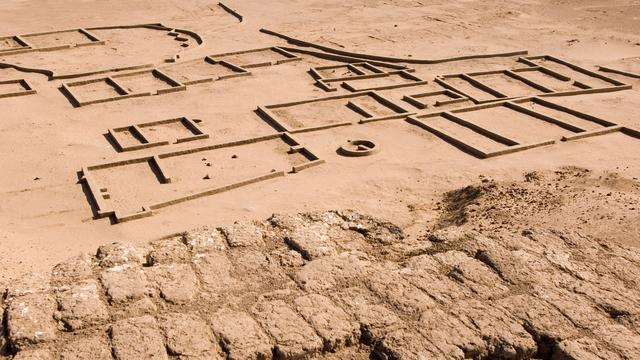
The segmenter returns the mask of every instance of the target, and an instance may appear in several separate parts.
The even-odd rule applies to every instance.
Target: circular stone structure
[[[377,152],[379,148],[374,142],[367,140],[349,140],[344,144],[338,150],[341,155],[354,157],[371,155]]]

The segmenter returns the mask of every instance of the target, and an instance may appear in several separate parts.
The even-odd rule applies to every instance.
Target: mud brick
[[[426,338],[449,359],[486,358],[488,352],[485,344],[478,332],[469,328],[454,316],[439,309],[432,309],[421,314],[417,327],[418,331]]]
[[[31,350],[26,350],[18,352],[13,358],[13,360],[53,360],[54,358],[51,353],[48,349],[29,349]]]
[[[340,308],[335,305],[330,299],[324,296],[316,294],[310,294],[295,299],[294,303],[298,311],[323,339],[325,351],[334,351],[342,347],[351,346],[358,343],[360,336],[359,324],[356,322]]]
[[[111,335],[114,357],[118,360],[160,359],[168,359],[162,335],[154,318],[150,316],[145,316],[141,317],[117,321],[111,327]]]
[[[606,311],[611,316],[616,317],[621,315],[640,314],[640,303],[637,292],[621,287],[615,287],[602,282],[594,283],[587,281],[575,280],[577,281],[568,281],[561,284],[568,291],[583,295],[590,299]]]
[[[509,290],[500,277],[483,263],[459,251],[449,251],[433,255],[436,259],[442,262],[445,266],[449,267],[447,275],[468,287],[479,296],[483,298],[489,298],[501,295]]]
[[[553,349],[560,341],[576,336],[578,332],[570,321],[561,313],[548,303],[529,295],[515,295],[500,300],[495,303],[523,322],[525,328],[534,338],[538,345],[538,355],[545,357],[550,357]]]
[[[187,247],[182,242],[175,238],[167,239],[155,242],[152,244],[153,248],[147,256],[147,262],[149,265],[166,264],[189,262],[191,257]]]
[[[382,359],[407,359],[416,360],[439,359],[444,359],[445,357],[435,346],[417,332],[407,328],[401,328],[390,332],[380,341],[375,344],[373,352],[376,357]]]
[[[56,338],[56,328],[53,320],[53,316],[55,309],[55,301],[50,295],[43,293],[33,293],[14,298],[9,301],[6,311],[7,332],[10,345],[15,349],[20,350],[28,346],[51,341]]]
[[[489,358],[519,359],[531,357],[537,352],[537,346],[534,340],[531,336],[522,326],[519,321],[515,319],[503,311],[488,304],[486,305],[477,300],[466,300],[458,303],[456,307],[452,308],[450,312],[469,328],[480,334],[480,336],[485,342],[487,349]]]
[[[143,265],[146,261],[147,249],[134,246],[132,245],[115,242],[111,244],[105,245],[99,247],[96,255],[98,263],[101,267],[111,267],[125,264],[136,265],[134,264]]]
[[[253,222],[247,221],[243,221],[241,222],[237,222],[230,226],[220,229],[226,238],[227,242],[230,247],[239,247],[262,246],[264,245],[263,236],[263,231],[262,227]]]
[[[635,264],[640,264],[640,253],[636,247],[631,246],[627,246],[619,244],[614,244],[610,242],[607,242],[602,244],[598,243],[598,246],[602,247],[606,247],[607,251],[612,254],[620,257],[626,259],[626,260]]]
[[[12,282],[6,287],[6,300],[10,300],[15,297],[19,297],[24,295],[47,292],[51,290],[50,280],[50,276],[51,275],[37,272],[30,273]]]
[[[306,260],[312,260],[326,256],[333,256],[337,255],[336,244],[329,238],[329,226],[322,223],[310,223],[305,226],[297,227],[285,233],[284,240],[294,250],[299,251]]]
[[[446,271],[440,262],[430,255],[420,255],[412,258],[407,262],[407,266],[402,274],[411,284],[423,291],[440,303],[448,305],[464,299],[472,298],[474,294],[472,290],[447,276],[440,273],[440,271]]]
[[[608,323],[611,319],[605,312],[598,308],[589,300],[585,297],[563,289],[555,287],[549,287],[533,286],[531,293],[541,299],[545,300],[559,311],[570,320],[572,324],[584,329],[591,329],[604,324]]]
[[[631,331],[624,326],[619,324],[607,324],[593,330],[593,334],[614,351],[619,354],[625,359],[640,359],[640,335]]]
[[[58,264],[53,268],[52,275],[52,282],[58,285],[65,284],[69,284],[90,278],[93,276],[93,259],[87,254],[82,254],[84,255],[77,256]]]
[[[278,213],[272,215],[267,221],[272,225],[277,228],[284,230],[292,231],[292,230],[306,226],[309,221],[310,220],[301,214],[286,214]]]
[[[338,248],[350,251],[356,250],[361,251],[365,250],[365,244],[364,237],[359,232],[348,230],[344,221],[338,214],[332,211],[311,213],[305,216],[299,215],[273,215],[270,220],[277,228],[281,229],[285,240],[290,247],[295,249],[301,253],[308,261],[322,256],[333,255],[337,254]]]
[[[145,272],[150,282],[154,283],[159,289],[161,297],[170,303],[177,304],[185,304],[192,300],[196,295],[198,291],[198,281],[195,273],[191,268],[189,264],[172,264],[168,265],[159,265],[145,268]]]
[[[522,261],[522,255],[529,255],[523,251],[510,251],[497,245],[495,247],[482,249],[477,252],[475,256],[479,261],[481,261],[498,273],[500,277],[513,284],[522,285],[543,282],[540,278],[544,276],[546,272],[536,272],[536,270],[530,267],[527,261]]]
[[[333,298],[337,301],[344,305],[344,309],[351,314],[358,320],[362,334],[362,339],[368,344],[372,344],[381,339],[385,336],[387,332],[397,329],[401,326],[402,320],[394,313],[383,305],[378,298],[373,295],[368,289],[353,287],[334,293]]]
[[[372,276],[367,279],[366,283],[369,289],[386,301],[401,311],[409,314],[418,313],[438,306],[435,300],[426,293],[413,285],[403,276],[405,270],[394,265],[384,264],[386,265],[376,266]]]
[[[367,268],[370,264],[365,254],[357,252],[346,252],[335,256],[321,258],[308,263],[294,274],[293,278],[300,287],[309,292],[321,292],[345,283],[360,283],[365,275]]]
[[[553,355],[553,359],[564,360],[617,360],[622,359],[619,355],[611,351],[602,343],[592,338],[586,337],[575,339],[562,341],[555,350]]]
[[[211,319],[211,324],[213,329],[220,339],[223,349],[228,354],[228,358],[233,360],[248,359],[271,359],[272,355],[272,346],[268,337],[263,331],[257,322],[248,314],[244,312],[240,312],[223,309],[214,314]]]
[[[401,242],[404,237],[402,230],[397,226],[389,222],[380,220],[373,217],[361,214],[350,210],[338,211],[337,214],[341,216],[349,229],[362,233],[368,241],[375,244],[390,245]]]
[[[236,285],[236,281],[231,277],[231,273],[233,266],[227,257],[222,253],[214,252],[204,254],[200,254],[194,257],[194,264],[197,272],[202,280],[204,289],[217,294],[223,292],[227,292],[231,288]]]
[[[60,356],[61,360],[82,360],[86,359],[103,360],[112,360],[111,346],[109,344],[106,334],[98,334],[93,336],[73,341],[67,344],[61,349]]]
[[[165,335],[167,348],[170,354],[175,356],[186,357],[214,359],[223,359],[220,355],[218,346],[214,341],[213,333],[206,322],[197,316],[193,314],[170,313],[164,315],[159,318],[159,324]]]
[[[125,307],[118,307],[114,309],[112,307],[112,318],[117,320],[129,318],[134,317],[140,317],[144,315],[154,315],[157,311],[157,307],[153,301],[149,297],[145,297],[139,300],[127,303]]]
[[[306,357],[310,357],[319,352],[323,349],[323,342],[316,334],[314,330],[292,309],[281,300],[273,300],[275,301],[260,302],[255,307],[254,312],[258,320],[265,329],[275,340],[276,344],[274,350],[277,357],[284,359],[294,359]]]
[[[86,280],[75,284],[64,290],[58,292],[58,310],[55,315],[65,326],[69,330],[74,331],[105,322],[109,319],[109,314],[106,306],[100,298],[98,287],[95,280]]]
[[[133,265],[126,264],[112,267],[101,272],[101,277],[102,285],[106,288],[108,296],[111,302],[116,303],[128,302],[141,299],[148,293],[148,284],[147,279],[141,267]]]
[[[260,251],[248,248],[234,250],[233,257],[234,269],[232,275],[234,279],[243,279],[236,284],[240,285],[244,291],[251,292],[258,292],[271,291],[275,289],[280,288],[285,284],[291,284],[295,287],[293,281],[284,273],[279,265],[280,260],[276,256]]]
[[[200,253],[212,251],[223,251],[227,249],[226,240],[225,238],[219,230],[215,228],[205,227],[202,227],[186,232],[183,237],[183,242],[195,253]]]

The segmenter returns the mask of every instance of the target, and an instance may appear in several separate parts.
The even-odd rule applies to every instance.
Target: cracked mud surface
[[[639,311],[640,301],[640,251],[625,244],[625,236],[637,236],[637,209],[640,183],[612,173],[598,174],[580,168],[562,168],[555,172],[525,174],[523,182],[498,182],[488,179],[443,195],[438,218],[402,229],[390,222],[348,210],[274,215],[262,222],[239,222],[223,228],[205,227],[155,241],[145,247],[116,243],[100,246],[95,256],[83,255],[59,264],[46,277],[34,274],[8,287],[5,292],[2,349],[4,356],[20,359],[268,359],[272,358],[383,359],[634,359],[640,357]],[[585,212],[570,219],[564,215],[578,207]]]

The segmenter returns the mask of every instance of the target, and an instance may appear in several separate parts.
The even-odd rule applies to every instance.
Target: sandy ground
[[[294,138],[325,162],[297,173],[159,209],[152,216],[119,224],[108,218],[95,219],[96,209],[86,184],[81,181],[83,167],[274,134],[276,130],[255,112],[256,107],[350,93],[344,87],[330,93],[319,88],[308,72],[312,67],[345,63],[298,53],[302,60],[272,66],[251,68],[251,75],[187,86],[183,91],[76,107],[60,87],[65,83],[121,74],[125,71],[50,81],[44,72],[60,76],[148,64],[161,67],[228,52],[274,46],[292,46],[280,38],[259,32],[262,27],[343,51],[408,59],[431,59],[527,50],[529,55],[552,55],[632,86],[622,91],[544,98],[628,129],[640,129],[640,78],[597,71],[601,65],[640,75],[640,2],[636,1],[228,1],[228,5],[244,17],[241,22],[212,1],[137,0],[117,3],[100,1],[27,1],[9,0],[0,2],[0,27],[2,36],[20,35],[33,45],[44,46],[88,41],[82,35],[66,33],[38,38],[27,34],[70,29],[87,28],[105,43],[49,51],[2,54],[2,50],[16,45],[14,40],[0,39],[0,63],[44,71],[30,72],[0,67],[0,80],[25,79],[38,94],[1,98],[0,145],[2,175],[0,182],[0,284],[9,285],[24,274],[50,271],[53,265],[79,253],[93,253],[102,244],[120,241],[140,246],[157,239],[204,225],[227,226],[238,220],[265,219],[272,214],[349,209],[387,219],[402,228],[433,227],[442,210],[442,194],[486,179],[502,183],[521,180],[524,174],[546,174],[571,165],[599,175],[579,186],[604,199],[596,203],[581,197],[558,213],[552,205],[563,189],[551,189],[549,193],[517,196],[505,218],[515,217],[522,226],[533,208],[541,226],[555,225],[565,230],[583,231],[616,244],[638,247],[638,179],[640,175],[639,138],[616,132],[563,143],[558,139],[572,132],[555,125],[495,109],[466,113],[465,118],[522,144],[554,139],[556,144],[481,160],[402,118],[300,133]],[[299,154],[287,154],[288,144],[275,140],[162,160],[173,182],[159,185],[158,172],[146,163],[95,173],[96,180],[108,188],[108,202],[123,213],[140,211],[143,206],[279,170],[286,170],[307,160]],[[108,129],[179,117],[202,120],[197,126],[210,135],[208,139],[119,153],[107,133]],[[381,95],[419,115],[434,110],[413,108],[402,96],[443,89],[433,79],[440,75],[525,67],[517,55],[429,64],[394,63],[416,69],[412,74],[427,81],[426,85],[377,91]],[[278,113],[288,127],[294,128],[362,118],[343,104],[328,103],[318,106],[307,105]],[[374,156],[347,158],[336,150],[349,139],[373,140],[380,149]],[[121,80],[131,92],[171,87],[158,79]],[[457,127],[449,130],[481,147],[501,149],[504,145]],[[77,90],[84,99],[118,95],[116,90],[101,83]],[[191,135],[186,128],[169,126],[155,131],[159,139]],[[271,61],[272,54],[227,59],[233,63]],[[359,86],[378,86],[397,79],[358,79]],[[601,87],[601,80],[571,72],[571,78]],[[195,32],[203,41],[200,45],[195,37],[170,34],[171,28]],[[601,126],[573,117],[565,121],[591,129]],[[375,111],[390,111],[375,101],[358,99]],[[135,24],[163,24],[167,29],[128,27]],[[531,191],[548,184],[532,175]],[[0,84],[0,94],[16,90],[16,84]],[[471,105],[467,103],[442,107],[447,110]],[[451,125],[446,119],[434,119],[434,124]],[[498,88],[498,79],[485,79]],[[216,71],[230,72],[220,65]]]
[[[2,79],[26,78],[39,91],[37,95],[2,99],[3,110],[1,151],[3,155],[0,211],[2,282],[29,271],[44,269],[66,257],[115,239],[139,243],[207,223],[213,218],[223,223],[242,218],[259,218],[284,209],[295,211],[330,208],[359,208],[407,223],[411,217],[406,205],[429,202],[440,190],[450,189],[482,174],[508,180],[524,171],[551,169],[563,165],[583,166],[597,170],[616,170],[630,177],[638,177],[637,140],[616,134],[543,148],[488,160],[479,160],[461,152],[437,138],[399,123],[342,128],[299,136],[327,163],[304,173],[167,208],[152,217],[114,227],[107,219],[95,220],[77,175],[83,166],[128,157],[115,151],[104,136],[108,128],[184,116],[205,120],[201,126],[212,135],[212,142],[233,141],[274,131],[252,111],[258,106],[326,95],[306,72],[312,65],[335,63],[309,57],[301,61],[270,68],[256,68],[253,76],[194,86],[184,92],[74,108],[60,90],[61,80],[48,81],[43,75],[0,69]],[[418,1],[342,2],[237,2],[228,4],[244,16],[242,24],[211,2],[131,1],[121,6],[92,1],[72,2],[4,1],[0,12],[3,34],[11,35],[86,27],[156,23],[197,32],[205,41],[203,45],[183,48],[164,33],[148,29],[98,30],[94,33],[108,42],[104,45],[57,51],[2,56],[2,62],[47,69],[63,74],[144,64],[158,64],[179,52],[184,59],[236,50],[284,44],[282,40],[257,32],[261,26],[337,48],[397,57],[430,58],[520,50],[528,50],[530,54],[553,54],[594,70],[594,65],[617,65],[638,69],[637,55],[640,49],[637,27],[638,7],[636,2],[532,2],[474,1],[422,3]],[[636,89],[622,92],[557,99],[617,123],[639,127]],[[513,64],[514,57],[416,66],[416,73],[426,79],[438,74],[503,68]],[[348,159],[335,155],[335,149],[352,136],[362,136],[380,142],[384,150],[371,159]],[[169,150],[140,151],[139,155]],[[624,79],[637,86],[637,79]]]

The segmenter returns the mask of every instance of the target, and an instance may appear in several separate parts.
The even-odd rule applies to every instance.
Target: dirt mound
[[[565,167],[553,172],[530,172],[524,174],[523,181],[505,182],[496,182],[488,178],[482,178],[480,183],[446,193],[439,205],[443,212],[434,227],[439,228],[455,225],[478,231],[519,231],[528,224],[562,231],[571,230],[585,234],[589,234],[601,239],[633,245],[640,234],[640,182],[636,179],[629,179],[612,172],[595,173],[588,169],[573,167]]]
[[[529,173],[522,182],[500,183],[489,180],[444,195],[437,229],[420,236],[410,236],[394,224],[352,211],[331,211],[291,215],[277,214],[262,222],[239,222],[224,228],[202,228],[156,241],[143,248],[116,242],[99,248],[95,256],[82,256],[60,263],[48,276],[32,276],[10,286],[5,292],[2,346],[4,354],[19,359],[207,359],[292,358],[413,359],[437,358],[520,359],[632,359],[640,357],[640,291],[640,251],[590,234],[590,228],[609,229],[611,237],[619,236],[618,230],[601,227],[616,216],[598,218],[599,212],[625,209],[637,203],[638,181],[610,175],[599,177],[584,169],[571,168],[552,173]],[[581,216],[568,217],[577,208],[589,209],[590,221],[581,224]]]

